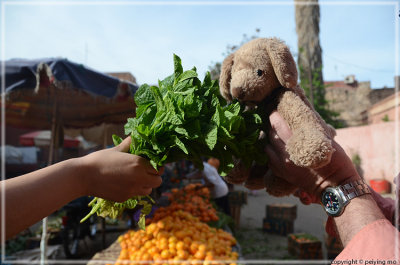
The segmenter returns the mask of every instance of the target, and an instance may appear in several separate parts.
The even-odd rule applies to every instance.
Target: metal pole
[[[47,166],[49,166],[53,164],[54,151],[56,144],[57,139],[56,135],[57,125],[57,100],[56,93],[55,95],[54,93],[54,98],[52,118],[52,126],[50,139],[49,154]],[[45,217],[42,221],[42,233],[40,245],[41,255],[40,264],[43,265],[47,264],[47,245],[48,237],[47,233],[48,221],[48,217]],[[55,89],[51,84],[50,89],[52,89],[55,93]]]
[[[106,225],[105,218],[101,218],[102,232],[102,248],[105,249],[106,247]],[[106,149],[107,147],[108,130],[107,132],[108,127],[106,123],[103,123],[104,128],[103,129],[103,149]]]

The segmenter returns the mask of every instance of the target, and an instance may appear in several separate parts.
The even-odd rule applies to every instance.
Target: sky
[[[295,9],[293,1],[259,1],[255,2],[233,1],[126,1],[55,1],[17,0],[11,1],[1,0],[1,51],[2,59],[23,58],[62,57],[102,72],[130,72],[136,77],[138,84],[148,83],[153,84],[167,76],[173,72],[173,53],[181,57],[184,69],[190,69],[195,65],[201,78],[213,63],[222,61],[228,45],[239,45],[244,35],[251,36],[256,34],[255,30],[260,28],[259,37],[278,37],[285,41],[295,56],[297,52],[297,38],[295,26]],[[371,81],[371,88],[394,87],[394,76],[399,74],[398,63],[398,41],[399,5],[397,1],[320,1],[320,42],[323,53],[323,75],[325,81],[343,80],[347,75],[354,74],[358,81]]]

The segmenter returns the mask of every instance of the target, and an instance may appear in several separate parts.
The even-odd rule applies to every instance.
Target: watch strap
[[[366,194],[371,193],[370,189],[364,180],[360,179],[340,186],[338,187],[343,193],[343,194],[347,200],[350,200],[356,197]]]

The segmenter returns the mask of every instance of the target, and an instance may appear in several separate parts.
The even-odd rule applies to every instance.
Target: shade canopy
[[[5,61],[5,103],[6,125],[22,128],[45,130],[51,128],[55,118],[63,127],[72,128],[86,128],[104,123],[125,124],[128,117],[134,117],[135,105],[133,96],[138,87],[134,84],[127,81],[122,81],[116,78],[94,70],[82,65],[63,59],[46,59],[28,60],[16,59]]]
[[[35,131],[30,133],[24,134],[19,137],[21,147],[22,146],[38,146],[36,147],[50,146],[51,136],[51,131],[47,130],[42,130],[40,131]],[[69,136],[65,135],[64,134],[63,146],[66,148],[79,148],[80,144],[81,144],[81,140],[77,138],[73,138]]]

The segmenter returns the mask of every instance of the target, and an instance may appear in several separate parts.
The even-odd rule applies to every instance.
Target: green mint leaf
[[[140,105],[144,105],[155,102],[154,101],[154,98],[151,92],[150,87],[147,84],[141,85],[136,92],[134,97],[135,101],[135,102],[138,106]]]
[[[185,128],[181,127],[176,127],[175,129],[175,133],[176,132],[179,134],[183,135],[188,138],[190,137],[189,133],[188,132]]]
[[[145,230],[145,216],[144,214],[140,214],[140,217],[138,223],[138,227],[143,230]]]
[[[207,131],[205,135],[205,141],[207,145],[210,150],[213,150],[215,145],[217,142],[218,127],[217,124],[213,123],[212,123],[207,126]]]
[[[178,79],[179,77],[183,72],[182,63],[180,57],[175,54],[173,55],[174,65],[174,76],[176,81]],[[177,82],[175,81],[175,83]]]
[[[245,111],[238,101],[228,105],[219,93],[219,88],[217,80],[211,80],[210,73],[206,73],[203,83],[198,79],[196,68],[183,72],[181,59],[174,54],[174,73],[158,82],[158,86],[141,85],[135,96],[136,110],[136,117],[128,119],[124,127],[126,135],[130,136],[132,140],[129,152],[147,158],[156,170],[167,163],[178,161],[182,159],[190,160],[199,169],[203,168],[202,158],[214,156],[220,160],[220,166],[219,171],[221,175],[228,173],[233,167],[233,156],[241,159],[246,166],[254,162],[259,163],[265,163],[266,157],[263,149],[264,143],[258,139],[260,130],[264,129],[262,124],[268,124],[268,118],[262,108],[258,108],[254,111]],[[144,229],[146,213],[151,209],[151,202],[145,197],[136,196],[122,203],[113,202],[96,197],[90,204],[92,210],[89,214],[95,214],[114,218],[120,215],[125,208],[133,208],[139,205],[143,206],[139,226]],[[113,135],[114,144],[119,143],[122,139]]]
[[[163,111],[164,109],[164,104],[162,96],[160,91],[158,87],[154,86],[151,86],[150,89],[153,96],[155,100],[157,108],[157,111]]]
[[[188,79],[192,78],[196,78],[198,76],[196,72],[197,71],[189,70],[184,72],[179,76],[180,77],[176,80],[179,82],[181,82]]]
[[[186,154],[188,154],[188,151],[186,147],[182,141],[176,136],[174,134],[174,138],[173,136],[176,145]]]
[[[138,124],[138,120],[133,118],[128,118],[127,123],[124,125],[125,135],[128,135],[135,131]]]
[[[114,134],[113,133],[112,138],[113,142],[115,146],[119,145],[123,140],[122,138]]]
[[[210,87],[211,85],[211,76],[210,72],[207,72],[205,76],[203,81],[203,85],[202,86],[206,88]]]

